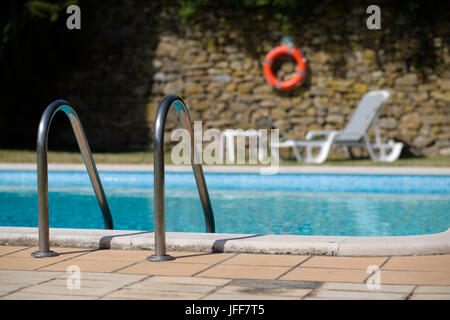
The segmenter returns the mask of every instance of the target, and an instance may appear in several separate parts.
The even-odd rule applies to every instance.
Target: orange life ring
[[[268,53],[265,59],[263,66],[263,72],[266,79],[268,83],[277,89],[282,90],[289,90],[300,85],[304,81],[306,74],[307,67],[306,63],[306,59],[302,55],[301,51],[292,46],[284,45],[273,49]],[[276,78],[272,70],[272,65],[275,60],[282,55],[291,55],[296,61],[297,65],[297,69],[296,74],[291,80],[281,81]]]

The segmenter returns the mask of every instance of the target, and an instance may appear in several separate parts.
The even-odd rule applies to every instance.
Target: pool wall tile
[[[290,174],[262,175],[254,173],[206,173],[205,178],[209,189],[230,190],[266,190],[324,192],[356,192],[434,194],[450,194],[450,175],[391,175],[377,174],[373,175],[365,174]],[[153,172],[129,172],[105,171],[99,173],[104,187],[118,187],[153,188]],[[91,186],[87,172],[73,171],[49,171],[49,187],[68,186]],[[15,186],[37,186],[36,171],[12,171],[0,170],[0,185]],[[189,189],[196,188],[195,180],[193,174],[189,172],[169,172],[165,174],[166,189]]]

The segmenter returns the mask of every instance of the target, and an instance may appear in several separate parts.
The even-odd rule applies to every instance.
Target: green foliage
[[[181,2],[182,8],[179,10],[179,14],[183,20],[188,19],[196,14],[200,10],[210,7],[225,7],[240,10],[246,10],[251,13],[253,9],[265,8],[271,13],[273,19],[281,22],[281,30],[283,34],[289,34],[289,32],[293,27],[293,18],[296,11],[311,2],[308,0],[224,0],[219,2],[212,0],[184,0]]]
[[[183,5],[181,9],[179,10],[179,14],[184,20],[194,15],[200,8],[205,6],[209,4],[211,2],[208,0],[190,0],[188,1],[183,1]]]
[[[37,0],[32,0],[25,3],[25,9],[30,16],[31,17],[53,22],[57,21],[61,12],[70,5],[78,3],[75,1],[59,1],[54,3],[49,1]]]

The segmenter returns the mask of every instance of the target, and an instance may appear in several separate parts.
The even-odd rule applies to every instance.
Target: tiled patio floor
[[[151,255],[151,251],[103,250],[68,248],[52,248],[61,254],[57,257],[37,259],[29,255],[38,248],[0,246],[0,299],[193,299],[205,300],[216,299],[254,300],[328,299],[450,299],[450,255],[393,257],[346,257],[219,253],[169,252],[176,260],[168,262],[148,262],[145,258]],[[80,271],[80,289],[70,289],[70,285],[76,284],[67,268],[71,266],[77,266]],[[367,279],[380,279],[379,288],[368,288]],[[372,274],[377,267],[381,270],[376,277]]]

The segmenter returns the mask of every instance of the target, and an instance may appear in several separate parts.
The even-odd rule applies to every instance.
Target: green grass
[[[149,164],[153,163],[153,153],[149,152],[121,152],[119,153],[93,153],[94,159],[96,163],[115,164]],[[0,162],[13,163],[36,163],[36,152],[29,150],[8,150],[2,149],[0,152]],[[82,157],[80,152],[50,151],[48,151],[48,163],[83,163]],[[170,159],[170,154],[166,154],[166,158]]]
[[[360,159],[350,160],[340,155],[335,155],[331,154],[328,160],[321,165],[342,166],[401,166],[424,167],[450,167],[450,156],[441,156],[410,158],[400,159],[391,163],[374,162],[369,159]],[[96,153],[94,153],[94,159],[97,164],[153,164],[153,153],[149,151],[147,152],[139,151],[141,152]],[[7,163],[36,163],[36,152],[28,150],[8,150],[2,149],[0,152],[0,162]],[[48,151],[48,159],[49,163],[84,163],[79,152]],[[306,165],[293,160],[281,160],[280,165]],[[165,156],[166,163],[170,163],[170,151]]]
[[[407,158],[401,158],[394,162],[389,163],[383,162],[375,162],[368,158],[351,160],[342,156],[331,156],[321,165],[338,166],[388,166],[411,167],[450,167],[450,156],[431,156],[427,157]],[[296,161],[282,161],[281,165],[299,165]]]

